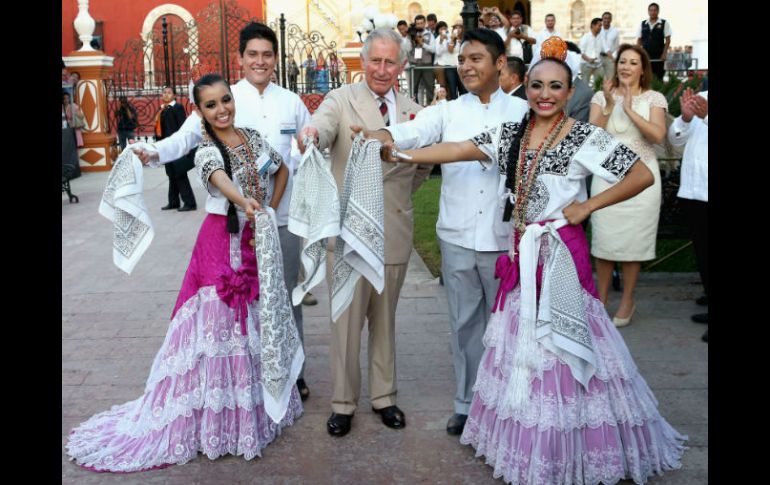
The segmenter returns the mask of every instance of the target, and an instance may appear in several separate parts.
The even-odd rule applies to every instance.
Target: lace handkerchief
[[[291,394],[304,361],[304,354],[294,319],[291,305],[285,284],[280,241],[276,224],[272,211],[257,212],[255,220],[256,253],[260,288],[259,309],[263,398],[266,412],[275,423],[280,423],[286,413]]]
[[[561,239],[555,227],[551,224],[548,228],[550,254],[544,264],[536,332],[536,339],[569,366],[574,377],[587,389],[589,380],[596,373],[597,363],[592,338],[589,330],[584,293],[570,250]]]
[[[135,266],[150,244],[154,236],[154,232],[147,208],[142,197],[143,179],[142,166],[141,162],[131,149],[126,149],[121,153],[111,171],[98,210],[100,214],[113,222],[113,261],[116,266],[125,272],[130,274]]]
[[[293,305],[299,305],[304,295],[325,278],[327,253],[327,238],[340,235],[340,206],[336,183],[331,171],[331,162],[327,160],[309,139],[304,143],[307,148],[300,162],[294,182],[290,204],[288,226],[289,231],[306,240],[305,244],[301,252],[301,260],[305,275],[305,280],[292,290]]]
[[[343,187],[340,199],[340,214],[342,225],[335,247],[333,271],[331,312],[332,320],[336,321],[352,301],[357,281],[363,275],[380,294],[384,285],[384,202],[381,159],[380,154],[381,143],[375,139],[365,140],[360,133],[352,143],[351,151],[346,167]]]

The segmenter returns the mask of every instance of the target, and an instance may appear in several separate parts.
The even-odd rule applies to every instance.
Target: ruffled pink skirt
[[[261,455],[261,450],[279,435],[283,427],[291,425],[303,410],[296,387],[292,392],[287,412],[280,423],[274,423],[266,413],[262,402],[258,307],[257,299],[243,299],[248,318],[240,319],[240,308],[231,307],[220,295],[238,293],[254,296],[257,283],[244,275],[256,274],[256,255],[248,243],[252,231],[246,224],[240,235],[230,235],[226,229],[226,217],[209,214],[202,225],[164,343],[155,358],[143,396],[94,416],[71,431],[67,445],[68,455],[79,464],[94,471],[131,472],[184,463],[196,457],[199,451],[211,459],[227,454],[242,455],[248,460]]]
[[[484,338],[485,351],[478,370],[473,399],[461,441],[474,447],[478,456],[485,456],[486,462],[494,468],[493,476],[514,484],[544,485],[553,484],[613,484],[624,478],[642,484],[652,475],[679,468],[687,437],[680,434],[660,415],[654,395],[638,371],[624,342],[596,295],[592,279],[586,239],[581,228],[572,226],[558,232],[570,249],[582,284],[588,322],[598,360],[598,368],[586,389],[574,378],[568,366],[540,345],[539,366],[531,383],[531,392],[526,406],[514,412],[502,406],[505,390],[512,366],[519,321],[520,285],[506,295],[504,309],[497,311],[490,320]]]

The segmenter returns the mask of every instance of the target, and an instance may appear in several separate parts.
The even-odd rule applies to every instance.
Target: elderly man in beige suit
[[[385,260],[385,285],[380,295],[364,277],[358,281],[352,303],[332,326],[330,350],[333,389],[332,400],[332,414],[327,423],[327,430],[333,437],[348,434],[360,393],[361,374],[359,363],[361,333],[365,318],[369,323],[369,382],[371,403],[374,411],[380,414],[384,424],[396,429],[405,427],[405,415],[396,405],[395,319],[397,302],[405,277],[412,245],[413,227],[411,195],[430,172],[430,167],[419,167],[409,164],[392,165],[383,163]],[[401,48],[401,37],[392,29],[375,29],[367,38],[360,57],[365,70],[365,80],[331,91],[312,117],[310,124],[301,131],[300,141],[306,136],[313,137],[320,149],[330,148],[332,159],[332,171],[340,191],[352,142],[352,127],[381,128],[410,120],[421,107],[394,89],[398,76],[403,70],[406,60]],[[331,264],[335,247],[330,243],[326,281],[331,281]]]

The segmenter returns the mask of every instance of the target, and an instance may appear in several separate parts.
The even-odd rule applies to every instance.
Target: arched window
[[[410,23],[414,21],[414,17],[418,15],[423,13],[421,4],[417,2],[414,2],[408,5],[408,17],[406,20]]]
[[[580,38],[586,31],[585,6],[582,0],[576,0],[571,7],[571,16],[570,31],[573,38]]]
[[[197,56],[198,34],[193,21],[193,17],[191,13],[183,7],[173,4],[162,4],[150,11],[147,15],[143,23],[141,37],[147,42],[152,43],[153,29],[160,29],[163,15],[167,17],[167,23],[172,17],[180,27],[184,24],[188,24],[194,26],[187,31],[189,37],[185,39],[191,48],[183,54],[190,64],[190,69],[197,60]],[[158,55],[162,56],[162,45],[160,51],[154,47],[149,51],[149,55],[145,57],[144,61],[145,73],[145,88],[157,88],[163,84],[157,76],[157,74],[166,74],[157,72],[156,68],[158,63],[155,58]],[[184,41],[182,43],[180,38],[179,49],[183,49]],[[171,25],[169,25],[169,34],[171,34]],[[150,76],[151,71],[156,75]],[[178,46],[173,46],[175,51]]]

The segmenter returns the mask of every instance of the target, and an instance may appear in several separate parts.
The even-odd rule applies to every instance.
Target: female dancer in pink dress
[[[642,484],[653,474],[680,467],[685,438],[661,417],[654,395],[638,371],[623,340],[598,298],[592,277],[587,240],[580,223],[594,211],[629,198],[653,184],[653,176],[636,154],[600,128],[565,117],[563,110],[571,93],[571,71],[562,59],[544,58],[530,70],[527,93],[531,110],[520,123],[507,123],[461,143],[443,143],[417,150],[405,150],[410,160],[400,157],[389,142],[383,146],[382,159],[393,162],[430,163],[491,159],[500,168],[508,214],[513,213],[512,249],[498,260],[496,274],[501,280],[497,304],[484,336],[485,349],[474,388],[475,393],[460,443],[473,445],[494,469],[494,477],[516,484],[613,484],[626,477]],[[585,179],[590,174],[618,184],[587,200]]]
[[[68,455],[80,465],[93,471],[132,472],[184,463],[196,457],[200,450],[211,460],[226,454],[241,455],[251,460],[303,412],[295,382],[304,357],[288,305],[288,295],[283,282],[280,247],[272,218],[262,207],[268,185],[260,170],[269,159],[277,180],[270,206],[277,207],[287,178],[281,158],[256,130],[234,128],[234,102],[227,83],[218,75],[205,75],[194,87],[194,97],[207,134],[195,153],[196,168],[209,192],[206,218],[202,224],[164,342],[155,359],[142,397],[96,415],[72,431],[67,444]]]

